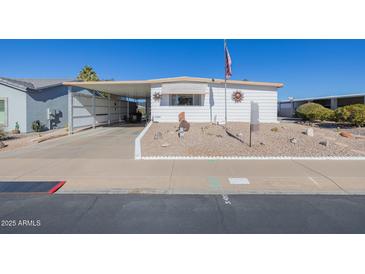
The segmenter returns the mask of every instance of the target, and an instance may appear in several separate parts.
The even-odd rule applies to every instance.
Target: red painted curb
[[[66,182],[67,181],[62,181],[60,182],[47,192],[49,193],[47,194],[52,194],[54,193],[63,186]]]

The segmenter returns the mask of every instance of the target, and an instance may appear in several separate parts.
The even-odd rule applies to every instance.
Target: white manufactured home
[[[87,110],[96,108],[94,100],[90,99],[83,109],[82,101],[75,100],[74,87],[87,89],[93,91],[103,92],[110,95],[109,98],[114,98],[108,112],[113,111],[113,107],[117,105],[115,101],[118,97],[138,99],[145,99],[146,104],[145,108],[150,120],[157,122],[178,122],[178,114],[184,111],[187,122],[213,122],[224,123],[227,115],[227,122],[249,122],[252,101],[257,106],[258,118],[261,123],[270,123],[277,122],[277,111],[278,99],[277,92],[283,85],[282,83],[260,82],[229,80],[225,81],[221,79],[182,77],[166,78],[150,80],[132,81],[109,81],[87,82],[65,82],[64,85],[69,86],[69,110],[73,112],[69,114],[69,126],[75,125],[75,112],[84,113],[84,117],[90,117],[84,122],[90,124],[98,118]],[[108,122],[116,122],[121,118],[116,116]],[[127,110],[128,115],[131,112]],[[128,108],[128,104],[124,107]]]

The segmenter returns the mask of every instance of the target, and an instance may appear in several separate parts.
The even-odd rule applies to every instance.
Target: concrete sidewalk
[[[358,161],[284,160],[175,160],[137,161],[133,160],[133,140],[143,128],[128,128],[113,127],[91,130],[72,136],[50,141],[10,153],[0,153],[0,180],[66,180],[67,182],[58,193],[154,193],[177,194],[243,194],[248,193],[269,194],[365,194],[365,161]],[[239,185],[233,185],[229,183],[229,178],[247,178],[251,184]]]
[[[364,161],[223,161],[140,161],[117,159],[8,159],[0,159],[0,180],[66,180],[67,182],[58,193],[162,193],[185,194],[227,194],[242,193],[319,194],[365,194]],[[229,178],[247,178],[251,184],[245,185],[233,185],[229,183]]]

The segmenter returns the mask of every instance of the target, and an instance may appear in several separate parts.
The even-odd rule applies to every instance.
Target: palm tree
[[[85,65],[81,71],[79,73],[77,77],[77,80],[88,81],[99,81],[99,77],[98,76],[91,66]]]
[[[91,66],[85,65],[81,71],[80,70],[78,77],[77,75],[77,80],[86,81],[98,81],[100,80],[98,76]],[[108,94],[104,92],[100,91],[99,90],[98,94],[104,97],[108,97]]]

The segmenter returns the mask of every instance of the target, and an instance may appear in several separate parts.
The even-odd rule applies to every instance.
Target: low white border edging
[[[150,121],[147,125],[137,137],[136,136],[135,143],[135,160],[140,160],[142,159],[141,146],[141,140],[152,124],[154,122]]]
[[[138,159],[147,160],[365,160],[365,157],[359,156],[360,157],[353,156],[355,157],[338,157],[334,156],[320,157],[297,157],[283,156],[279,156],[275,157],[275,156],[262,157],[256,156],[257,157],[251,156],[253,157],[247,156],[145,156]]]

